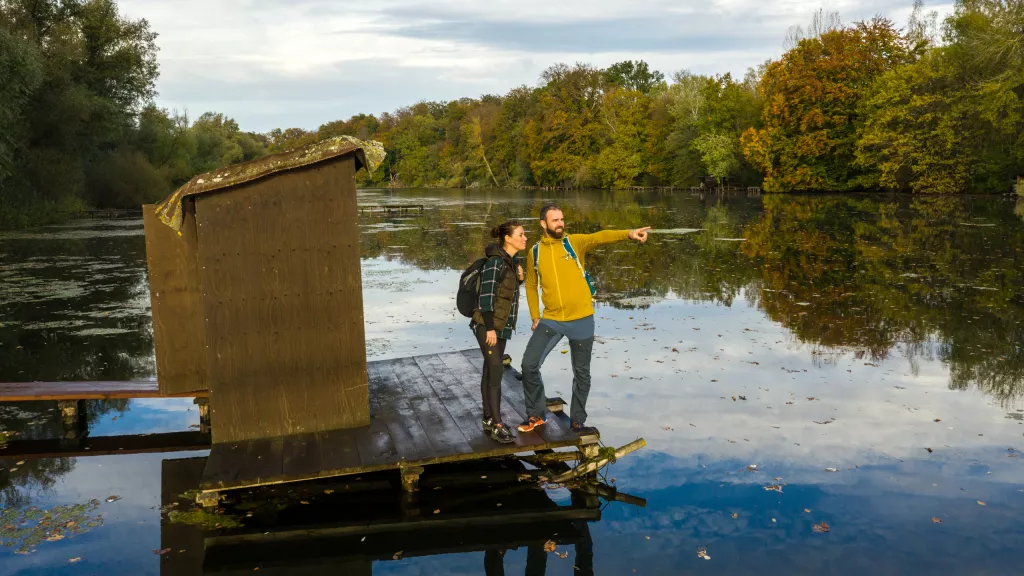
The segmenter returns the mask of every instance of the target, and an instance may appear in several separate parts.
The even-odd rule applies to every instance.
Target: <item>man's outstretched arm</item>
[[[643,227],[638,229],[628,230],[607,230],[589,234],[572,235],[572,241],[574,246],[580,252],[585,253],[599,246],[616,242],[628,240],[633,240],[643,243],[646,241],[650,227]]]

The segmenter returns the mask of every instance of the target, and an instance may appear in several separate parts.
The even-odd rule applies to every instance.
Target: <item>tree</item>
[[[855,189],[870,181],[866,176],[869,170],[855,167],[854,156],[862,120],[857,111],[858,103],[869,91],[875,79],[886,71],[913,60],[907,41],[888,20],[877,18],[843,29],[829,31],[816,38],[803,39],[779,61],[770,63],[758,87],[765,100],[761,129],[750,128],[743,135],[742,144],[745,157],[765,175],[764,190],[771,192],[822,190],[841,191]]]
[[[648,64],[644,61],[640,60],[635,63],[630,60],[614,63],[604,71],[604,78],[608,84],[649,95],[657,88],[665,89],[664,74],[658,71],[651,71]]]
[[[694,142],[694,147],[701,153],[701,158],[709,173],[714,177],[720,186],[725,183],[729,176],[739,168],[740,164],[736,138],[731,135],[709,133],[700,135]]]
[[[43,73],[41,59],[35,47],[0,25],[0,104],[0,163],[0,186],[11,173],[15,155],[15,149],[25,144],[26,132],[25,108],[35,90],[41,82]]]

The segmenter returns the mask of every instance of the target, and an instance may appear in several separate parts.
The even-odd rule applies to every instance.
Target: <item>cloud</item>
[[[378,113],[423,100],[443,100],[492,93],[504,94],[514,86],[535,84],[541,71],[556,62],[589,62],[601,67],[625,59],[644,59],[667,74],[683,68],[702,73],[742,72],[782,52],[782,40],[789,25],[806,23],[820,3],[807,1],[763,3],[746,0],[615,2],[607,0],[540,1],[390,0],[361,4],[307,0],[285,3],[256,0],[199,1],[121,0],[121,11],[130,18],[146,18],[159,36],[161,72],[158,105],[198,114],[217,110],[235,118],[244,129],[260,131],[291,126],[310,128],[358,113]],[[859,2],[832,2],[826,9],[839,11],[847,22],[882,14],[904,23],[910,3],[895,10],[880,0]]]

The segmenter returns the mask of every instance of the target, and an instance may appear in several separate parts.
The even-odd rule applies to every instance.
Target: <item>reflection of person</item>
[[[587,521],[583,520],[572,521],[574,526],[580,533],[580,541],[575,544],[574,574],[582,576],[593,576],[593,544]],[[544,542],[539,542],[528,545],[525,572],[525,576],[545,576],[548,553],[544,549]],[[492,549],[487,549],[484,555],[485,576],[505,576],[503,560],[506,550]]]
[[[523,269],[513,258],[526,247],[526,236],[523,226],[511,219],[493,229],[491,235],[497,242],[486,247],[485,254],[488,258],[481,271],[478,305],[470,324],[485,359],[481,383],[481,394],[483,406],[482,428],[495,440],[502,443],[511,443],[515,441],[515,436],[506,424],[500,420],[501,383],[504,370],[503,361],[505,346],[515,327],[518,314],[519,288],[523,278]]]
[[[564,215],[556,205],[547,205],[540,210],[540,223],[545,235],[527,254],[526,287],[533,331],[522,360],[523,385],[528,419],[517,428],[523,433],[544,424],[546,401],[540,368],[547,356],[563,337],[569,338],[574,376],[570,412],[573,430],[579,432],[591,431],[583,426],[587,417],[585,406],[591,383],[590,372],[591,355],[594,339],[593,285],[585,270],[584,255],[601,245],[631,239],[642,243],[646,241],[649,228],[615,231],[610,230],[589,234],[564,234]],[[542,289],[543,318],[538,304],[537,286]]]

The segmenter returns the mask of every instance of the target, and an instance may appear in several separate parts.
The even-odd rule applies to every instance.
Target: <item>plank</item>
[[[322,432],[318,433],[321,456],[321,465],[325,473],[329,471],[356,470],[362,467],[355,436],[362,429],[344,429]]]
[[[452,416],[436,395],[420,369],[412,358],[405,358],[394,361],[391,365],[394,370],[398,382],[402,385],[409,403],[415,413],[430,443],[438,457],[455,454],[471,454],[473,450]]]
[[[463,385],[476,401],[480,403],[479,380],[482,373],[460,352],[454,352],[437,355],[449,369],[458,381]],[[503,386],[501,409],[503,423],[513,427],[518,425],[525,417],[516,408],[506,395],[505,390],[507,386]],[[515,446],[526,448],[545,444],[545,438],[536,432],[530,432],[524,433],[515,431],[517,439]],[[477,352],[480,359],[482,369],[482,356]]]
[[[212,446],[202,477],[200,487],[204,489],[225,488],[233,486],[239,477],[249,452],[249,441],[217,444]]]
[[[470,397],[465,389],[437,355],[419,356],[412,359],[423,373],[428,383],[441,402],[447,409],[474,451],[492,449],[495,442],[482,431],[482,403],[478,394],[475,399]],[[477,373],[477,380],[481,377]]]
[[[368,428],[361,428],[355,437],[357,449],[359,454],[361,463],[364,468],[375,468],[390,463],[397,462],[400,458],[396,448],[384,421],[373,417]]]
[[[209,377],[214,442],[273,437],[369,425],[369,408],[358,228],[354,182],[354,153],[326,162],[273,174],[261,179],[197,196],[198,255],[202,273]]]
[[[25,458],[46,458],[94,456],[124,454],[132,454],[203,450],[210,447],[210,435],[196,431],[140,435],[114,436],[85,436],[75,446],[70,446],[61,439],[17,440],[9,441],[0,451],[0,458],[14,457]]]
[[[434,458],[436,454],[414,411],[405,397],[401,395],[403,388],[390,361],[368,362],[368,369],[371,391],[371,418],[377,418],[384,421],[400,458],[406,460],[420,460]]]
[[[321,470],[321,453],[317,433],[304,433],[296,435],[286,436],[283,443],[283,460],[282,473],[285,479],[302,478],[318,475]]]
[[[182,203],[183,219],[180,234],[161,222],[156,215],[154,205],[144,205],[143,212],[148,276],[157,372],[162,392],[169,394],[208,389],[205,322],[203,312],[203,295],[197,251],[197,230],[195,216],[195,202],[189,200]]]
[[[248,442],[248,450],[238,475],[238,482],[249,484],[268,484],[277,483],[283,480],[283,463],[284,437],[275,437],[277,438],[252,440]]]
[[[161,395],[158,382],[149,380],[134,380],[132,381],[80,381],[58,382],[26,382],[0,383],[0,402],[32,401],[53,400],[59,401],[67,400],[122,399],[173,397],[209,397],[209,391],[203,390]]]

